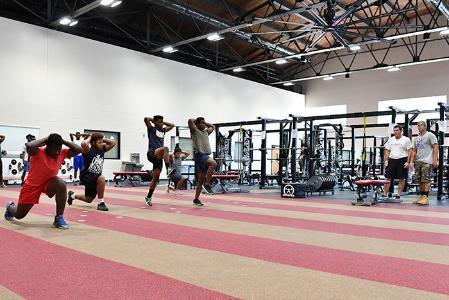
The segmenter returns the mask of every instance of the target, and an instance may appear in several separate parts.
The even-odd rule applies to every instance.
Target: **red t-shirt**
[[[38,150],[38,154],[34,155],[30,155],[30,168],[28,176],[26,180],[26,184],[33,186],[39,186],[44,184],[53,178],[57,176],[61,165],[65,158],[67,158],[68,148],[62,148],[59,155],[56,159],[51,157],[47,155],[45,151],[46,147],[40,147]]]

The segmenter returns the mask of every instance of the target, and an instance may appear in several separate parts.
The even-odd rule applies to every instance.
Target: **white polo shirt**
[[[408,152],[412,147],[411,141],[408,137],[402,136],[402,137],[398,139],[392,135],[385,144],[385,149],[390,151],[390,153],[389,158],[394,159],[398,159],[406,157],[408,157]]]

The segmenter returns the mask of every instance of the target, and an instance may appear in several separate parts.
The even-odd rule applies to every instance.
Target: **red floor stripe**
[[[433,224],[449,225],[449,215],[445,218],[437,217],[417,216],[385,213],[373,211],[364,211],[360,210],[358,211],[339,209],[327,208],[311,207],[280,204],[265,203],[263,204],[251,202],[234,200],[226,200],[219,196],[221,195],[217,195],[212,197],[208,197],[204,199],[204,203],[212,203],[236,206],[240,206],[244,205],[248,207],[274,209],[288,211],[295,211],[315,213],[334,215],[361,217],[378,219],[401,220],[399,221],[417,222]],[[175,195],[173,194],[169,195],[160,193],[154,196],[158,202],[157,196],[166,197],[173,197],[174,200],[186,200],[190,202],[192,201],[192,197],[188,195]],[[127,192],[126,195],[141,196],[140,194]],[[159,201],[163,203],[163,198]],[[82,190],[76,189],[77,192]]]
[[[208,200],[217,197],[224,200],[229,199],[233,201],[231,197],[240,197],[245,198],[260,199],[260,202],[263,202],[263,199],[288,201],[295,202],[321,203],[345,206],[351,206],[350,202],[356,200],[356,195],[354,191],[353,196],[355,198],[348,200],[349,199],[334,198],[340,195],[332,196],[333,200],[312,197],[297,199],[282,198],[282,197],[275,195],[267,195],[254,193],[234,194],[218,194],[203,198]],[[401,210],[427,211],[432,212],[449,213],[449,207],[421,206],[414,206],[406,204],[378,204],[367,209],[374,211],[378,208],[385,208]],[[136,191],[131,191],[116,189],[110,189],[110,192],[124,194],[135,194],[146,195],[147,191],[147,188],[135,187]],[[166,194],[165,189],[159,188],[154,192],[158,195],[162,195]],[[186,190],[186,194],[192,198],[193,194],[192,190]],[[70,189],[74,189],[84,191],[82,187],[79,186],[75,187],[70,187]]]
[[[0,284],[23,297],[29,299],[65,299],[69,298],[86,299],[179,299],[183,298],[194,299],[233,299],[225,295],[160,275],[83,253],[8,230],[0,228],[0,255],[2,259],[2,266],[0,274]],[[38,211],[48,210],[49,205],[42,205]]]
[[[210,209],[206,206],[204,210],[193,207],[164,205],[163,202],[154,204],[151,210],[160,211],[168,213],[174,213],[177,211],[183,214],[195,216],[215,218],[220,219],[254,223],[277,226],[327,232],[341,234],[346,234],[366,237],[431,244],[449,246],[449,234],[437,233],[414,230],[396,229],[371,226],[347,224],[331,222],[309,220],[297,218],[282,217],[225,211],[222,211]],[[133,208],[140,208],[145,206],[144,202],[130,200],[110,199],[106,199],[107,203]],[[0,205],[6,205],[8,199],[0,196]]]
[[[449,294],[449,266],[445,265],[391,257],[331,249],[295,243],[214,231],[126,217],[122,219],[117,219],[111,214],[93,211],[88,213],[85,224],[144,237],[190,246],[202,248],[284,264],[380,282],[439,293]],[[55,207],[48,204],[42,204],[32,209],[34,213],[44,214]],[[81,214],[81,209],[70,208],[66,213],[67,219],[75,219]]]

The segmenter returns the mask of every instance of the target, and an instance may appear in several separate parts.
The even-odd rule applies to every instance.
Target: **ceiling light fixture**
[[[285,59],[280,59],[275,62],[277,65],[287,64],[285,63],[289,62]]]
[[[357,45],[350,45],[349,47],[350,51],[359,51],[361,48],[361,46]]]
[[[447,28],[444,30],[440,31],[440,35],[443,36],[449,35],[449,29]]]
[[[173,53],[178,51],[171,46],[167,46],[165,47],[164,47],[162,51],[165,53]]]
[[[123,2],[120,0],[118,1],[113,2],[110,6],[112,8],[117,6],[121,4]]]
[[[322,79],[326,81],[333,80],[335,79],[335,77],[331,75],[327,75],[329,76],[326,76]]]
[[[282,85],[285,86],[292,86],[295,84],[291,82],[286,82]]]
[[[238,68],[234,68],[233,71],[234,72],[236,73],[244,71],[244,69],[240,67],[236,67]]]
[[[206,38],[210,41],[217,41],[222,39],[224,38],[217,33],[214,33],[210,35]]]
[[[396,66],[392,66],[386,69],[388,70],[386,71],[391,72],[396,72],[402,70],[398,67]]]
[[[59,20],[59,24],[62,25],[69,25],[72,21],[71,17],[66,16],[64,17]]]
[[[74,26],[79,23],[78,22],[78,21],[74,19],[72,19],[72,20],[69,24],[70,27]]]
[[[103,0],[99,3],[104,6],[115,7],[121,4],[123,2],[120,0]]]

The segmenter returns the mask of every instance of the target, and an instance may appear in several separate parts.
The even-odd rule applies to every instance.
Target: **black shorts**
[[[163,160],[162,158],[158,158],[154,155],[155,153],[155,149],[150,149],[147,153],[147,157],[149,161],[153,164],[153,170],[157,169],[162,170],[163,164]]]
[[[80,178],[80,184],[85,186],[85,196],[95,198],[97,195],[97,185],[98,177],[85,176],[81,175]]]
[[[408,173],[408,169],[404,167],[404,165],[407,161],[407,157],[403,157],[405,158],[395,159],[389,159],[388,161],[388,165],[386,169],[386,175],[385,173],[386,178],[391,179],[403,179],[407,178]]]

